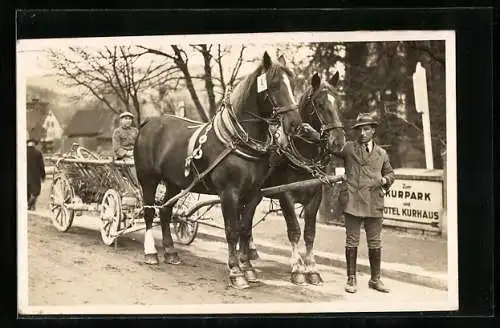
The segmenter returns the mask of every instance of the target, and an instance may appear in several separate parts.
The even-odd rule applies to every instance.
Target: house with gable
[[[34,98],[26,103],[26,120],[27,136],[35,139],[39,141],[44,152],[49,153],[60,150],[63,137],[64,139],[64,128],[69,116],[68,113],[64,113],[64,108],[56,108],[56,106],[51,106],[48,102],[42,101],[36,98]]]
[[[64,131],[65,137],[63,152],[69,151],[73,143],[77,143],[82,146],[92,151],[105,152],[110,152],[112,148],[112,136],[114,128],[118,125],[118,115],[110,110],[100,109],[82,109],[75,113]]]

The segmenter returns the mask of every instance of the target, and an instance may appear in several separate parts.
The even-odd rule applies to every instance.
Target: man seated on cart
[[[115,129],[113,133],[112,144],[113,142],[113,155],[115,160],[122,161],[133,164],[134,163],[133,152],[135,141],[138,134],[138,129],[132,126],[132,124],[134,117],[132,113],[127,111],[120,114],[120,126]],[[123,171],[128,173],[134,184],[138,183],[134,167],[127,167],[127,169]]]
[[[120,126],[115,129],[113,133],[113,148],[114,156],[116,160],[133,160],[133,151],[135,140],[138,134],[138,129],[132,126],[132,124],[134,117],[132,113],[128,112],[124,112],[120,114]]]

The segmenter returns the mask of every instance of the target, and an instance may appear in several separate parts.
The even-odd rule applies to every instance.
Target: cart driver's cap
[[[122,113],[121,113],[119,117],[120,117],[120,119],[125,117],[129,117],[133,119],[134,117],[135,116],[131,113],[127,111]]]

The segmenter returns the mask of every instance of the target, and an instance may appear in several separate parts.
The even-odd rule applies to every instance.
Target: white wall
[[[61,139],[63,134],[63,130],[60,124],[56,118],[50,110],[43,123],[43,126],[46,131],[46,136],[43,141],[52,141],[56,139]]]

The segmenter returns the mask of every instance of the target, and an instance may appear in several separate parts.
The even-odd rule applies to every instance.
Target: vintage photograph
[[[18,249],[18,310],[20,314],[143,314],[320,313],[458,310],[458,297],[455,53],[455,34],[452,30],[432,31],[380,31],[219,34],[17,40]]]

